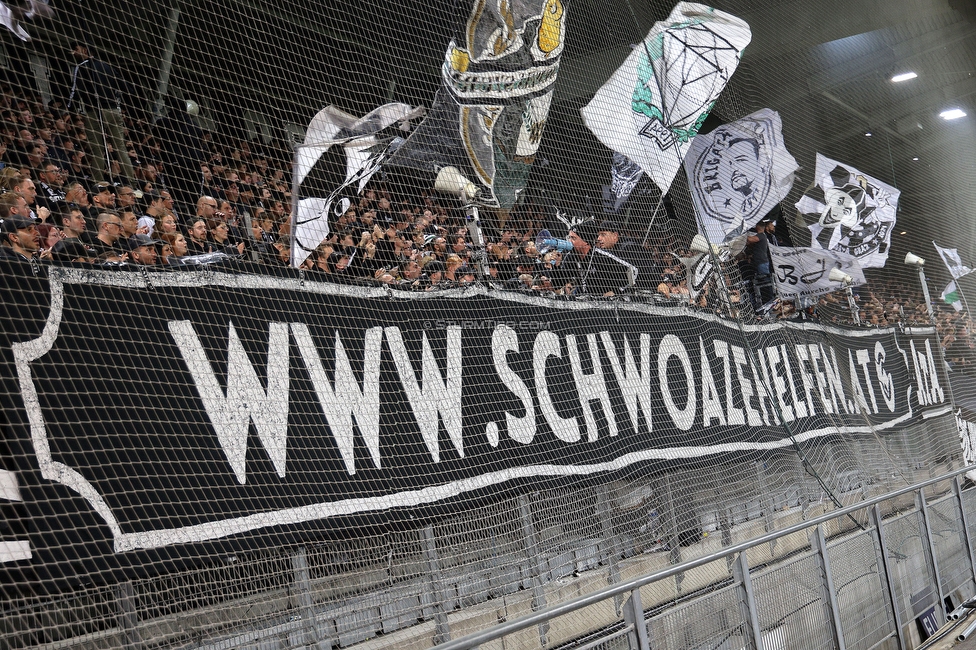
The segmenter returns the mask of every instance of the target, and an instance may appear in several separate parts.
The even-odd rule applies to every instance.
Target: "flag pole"
[[[972,313],[971,311],[964,293],[961,288],[961,285],[959,281],[962,278],[953,278],[956,285],[956,289],[958,292],[966,309],[968,317],[972,318]]]
[[[296,240],[296,232],[299,198],[299,181],[297,172],[300,154],[304,146],[298,143],[294,144],[292,188],[291,207],[289,218],[289,240],[290,244],[289,257],[289,266],[294,267]]]
[[[655,222],[657,213],[662,205],[665,195],[663,191],[661,195],[653,213],[651,218],[643,240],[641,246],[643,247],[646,243],[649,236],[650,231],[653,226]]]

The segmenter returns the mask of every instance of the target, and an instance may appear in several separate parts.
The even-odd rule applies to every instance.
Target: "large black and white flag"
[[[962,262],[960,255],[957,249],[951,248],[945,248],[941,247],[933,241],[933,244],[950,273],[954,279],[959,279],[972,272],[973,270]]]
[[[796,203],[796,207],[808,222],[812,235],[812,246],[850,254],[858,258],[862,268],[883,267],[887,258],[891,235],[895,225],[900,190],[844,164],[817,153],[815,183]]]
[[[467,14],[459,23],[455,36],[448,46],[442,70],[442,83],[427,117],[391,159],[388,165],[424,170],[435,175],[447,166],[456,168],[466,182],[472,183],[477,191],[474,201],[483,205],[505,209],[513,206],[525,186],[545,129],[564,44],[566,27],[566,0],[471,0]]]
[[[390,103],[376,109],[360,119],[333,106],[326,107],[310,121],[303,144],[296,147],[295,166],[295,183],[299,190],[294,219],[291,260],[292,266],[299,267],[310,254],[329,234],[329,217],[337,212],[341,213],[349,203],[342,200],[359,193],[391,151],[403,139],[395,136],[380,137],[385,130],[398,123],[403,130],[409,130],[409,120],[423,115],[423,108],[415,109],[406,104]],[[313,168],[334,145],[342,145],[342,160],[334,161],[334,177],[322,183],[305,185],[304,182]]]
[[[814,248],[769,246],[769,250],[776,277],[776,290],[780,298],[788,300],[813,297],[828,294],[843,288],[839,282],[830,279],[830,274],[833,269],[838,269],[851,277],[851,286],[858,286],[866,283],[862,268],[856,257],[840,252]]]
[[[762,110],[698,136],[693,140],[685,160],[685,168],[699,221],[699,231],[714,243],[721,243],[751,228],[787,196],[791,188],[798,165],[784,145],[781,119],[778,113],[770,109]]]
[[[652,178],[663,193],[667,193],[691,143],[738,64],[741,52],[751,41],[751,31],[747,23],[732,15],[697,3],[679,2],[665,21],[657,22],[645,38],[581,111],[585,124],[604,145],[630,159]]]

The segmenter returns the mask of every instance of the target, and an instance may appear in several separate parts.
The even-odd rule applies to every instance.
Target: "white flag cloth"
[[[957,249],[951,248],[942,248],[933,241],[934,246],[954,279],[959,279],[972,272],[972,269],[963,264]]]
[[[679,258],[686,268],[687,282],[690,300],[694,302],[705,289],[715,272],[714,258],[710,254],[703,253],[684,258]],[[717,257],[720,265],[727,263],[733,257],[741,252],[744,242],[744,237],[742,242],[736,242],[734,246],[722,247],[718,252]]]
[[[699,231],[713,243],[721,243],[751,228],[788,195],[799,165],[783,144],[781,117],[772,109],[762,109],[750,115],[695,137],[685,158],[685,169],[699,221]]]
[[[887,258],[891,235],[895,225],[899,190],[850,166],[831,159],[818,153],[816,160],[815,185],[803,195],[796,204],[797,209],[807,219],[812,235],[812,246],[850,254],[858,258],[862,268],[883,267]]]
[[[837,268],[852,278],[852,287],[866,283],[862,268],[856,257],[841,252],[812,248],[798,248],[771,246],[769,248],[772,264],[775,270],[775,281],[777,293],[780,298],[788,300],[806,297],[814,297],[830,293],[843,288],[842,284],[829,280],[830,270]]]
[[[332,145],[341,143],[360,148],[376,143],[372,136],[379,131],[397,122],[423,114],[421,109],[413,109],[409,105],[400,103],[389,103],[375,109],[360,119],[331,105],[324,108],[309,123],[303,144],[298,149],[295,168],[296,181],[299,185],[318,160]]]
[[[962,311],[963,307],[958,289],[954,280],[950,282],[943,291],[940,298],[947,304],[951,305],[957,312]]]
[[[639,165],[663,192],[667,192],[687,152],[689,146],[738,64],[741,52],[751,41],[751,31],[747,23],[729,14],[697,3],[679,2],[666,21],[656,23],[642,43],[633,50],[624,62],[581,111],[585,124],[603,144]]]
[[[342,194],[359,194],[386,157],[386,150],[391,142],[399,138],[378,140],[376,134],[399,121],[402,128],[409,129],[409,120],[423,115],[424,108],[413,109],[407,104],[391,103],[379,107],[360,119],[330,105],[320,111],[309,124],[303,144],[296,149],[295,182],[299,187],[292,232],[291,264],[297,269],[329,234],[329,216],[337,211],[342,212],[348,207],[348,198],[343,201]],[[333,179],[335,187],[328,187],[329,196],[308,196],[301,186],[308,174],[322,156],[335,144],[342,144],[345,155],[346,166],[344,178]]]

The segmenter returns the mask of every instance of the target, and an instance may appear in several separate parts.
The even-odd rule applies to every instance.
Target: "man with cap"
[[[592,218],[575,225],[566,238],[573,244],[573,250],[564,257],[563,266],[567,268],[570,275],[570,282],[576,295],[585,294],[600,296],[610,296],[627,282],[619,282],[619,273],[615,273],[612,265],[619,266],[619,261],[615,262],[595,248],[599,232]]]
[[[443,275],[445,268],[444,263],[437,259],[432,259],[423,266],[423,271],[424,275],[422,277],[426,278],[425,287],[425,291],[442,288],[439,285],[443,279]]]
[[[128,242],[130,249],[130,259],[133,263],[148,266],[152,266],[157,264],[157,254],[156,245],[162,243],[144,234],[136,234],[129,238]]]
[[[115,187],[110,183],[103,181],[95,184],[92,189],[92,202],[97,212],[100,213],[106,210],[114,210],[116,206]]]
[[[619,259],[626,265],[632,266],[637,270],[636,285],[640,286],[651,287],[650,282],[659,274],[650,255],[646,253],[632,240],[621,237],[619,225],[614,221],[607,220],[602,222],[598,227],[598,233],[596,243],[598,249],[607,253],[614,259]],[[622,269],[616,269],[618,275],[620,275],[621,287],[626,285],[628,281],[626,266]]]
[[[39,221],[35,218],[12,214],[8,214],[0,224],[0,234],[2,234],[2,242],[0,242],[0,259],[28,262],[32,261],[39,248],[38,235],[36,226]]]

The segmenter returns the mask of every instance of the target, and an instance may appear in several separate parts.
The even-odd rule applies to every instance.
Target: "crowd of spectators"
[[[163,269],[237,258],[264,267],[289,267],[292,246],[289,217],[292,206],[289,157],[249,141],[228,142],[203,131],[188,117],[181,103],[167,100],[168,115],[152,124],[127,116],[112,93],[111,68],[94,59],[82,43],[73,47],[76,68],[70,97],[43,105],[38,95],[0,86],[0,258],[37,262],[127,265]],[[377,180],[330,222],[330,234],[301,265],[308,279],[379,286],[406,291],[437,291],[476,283],[560,299],[637,299],[707,310],[735,318],[806,319],[849,325],[854,320],[844,293],[825,295],[818,304],[804,305],[776,300],[768,245],[791,245],[788,232],[777,232],[775,216],[761,221],[749,235],[744,249],[698,286],[688,286],[698,254],[667,229],[633,233],[614,220],[586,220],[547,235],[542,212],[529,203],[502,217],[485,217],[481,234],[484,246],[475,246],[463,206],[423,188],[403,188]],[[876,282],[857,291],[856,302],[864,326],[930,323],[923,299],[900,286]],[[953,311],[939,309],[937,320],[948,357],[962,364],[973,356],[972,322]]]

